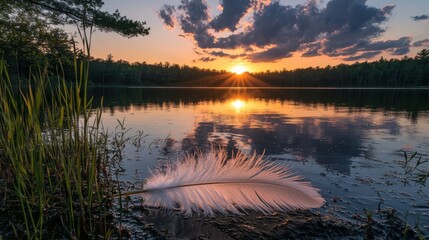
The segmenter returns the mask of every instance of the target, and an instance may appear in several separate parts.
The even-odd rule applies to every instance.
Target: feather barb
[[[179,210],[188,216],[194,213],[206,215],[213,215],[217,212],[225,214],[232,213],[239,214],[248,210],[256,210],[267,214],[277,211],[284,211],[292,209],[299,209],[318,208],[324,204],[324,200],[318,192],[319,190],[311,186],[308,182],[302,181],[301,177],[291,174],[286,166],[276,164],[264,160],[262,156],[253,155],[249,156],[239,152],[229,159],[225,149],[216,149],[212,148],[211,152],[185,156],[183,160],[168,166],[164,169],[155,171],[147,180],[143,190],[126,193],[122,195],[142,195],[145,201],[145,205]]]

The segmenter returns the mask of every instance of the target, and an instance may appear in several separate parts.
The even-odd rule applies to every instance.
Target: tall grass
[[[76,78],[73,84],[67,84],[64,78],[50,79],[46,73],[40,70],[30,76],[28,87],[16,87],[9,77],[5,62],[0,61],[0,179],[4,184],[2,192],[3,202],[8,209],[8,214],[16,216],[18,220],[10,224],[16,238],[39,239],[55,234],[59,237],[74,238],[91,238],[100,234],[104,237],[108,237],[105,218],[107,213],[103,202],[110,189],[107,150],[107,135],[101,129],[101,109],[92,109],[92,98],[87,98],[88,64],[87,60],[78,63],[75,59],[75,72]]]

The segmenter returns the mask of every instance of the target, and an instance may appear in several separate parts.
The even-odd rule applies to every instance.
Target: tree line
[[[105,60],[99,58],[90,60],[90,83],[98,85],[113,85],[156,86],[176,86],[189,80],[196,80],[225,73],[225,71],[221,71],[209,69],[203,69],[186,65],[171,64],[168,62],[153,64],[148,64],[145,62],[130,63],[124,60],[113,61],[113,57],[110,53]]]
[[[406,87],[429,86],[429,49],[422,49],[414,58],[406,57],[406,56],[401,59],[393,59],[387,60],[383,58],[377,61],[371,62],[357,62],[351,65],[341,64],[334,66],[327,66],[323,68],[318,67],[314,68],[313,67],[291,70],[275,71],[273,72],[269,71],[252,74],[253,76],[266,82],[274,86],[297,87],[391,87]]]
[[[265,86],[292,87],[408,87],[429,86],[429,50],[423,48],[414,58],[404,57],[401,59],[393,59],[387,60],[383,58],[377,61],[371,62],[357,62],[351,65],[341,64],[336,66],[316,67],[312,67],[292,70],[272,71],[268,71],[256,73],[250,73],[251,76],[265,82]],[[104,85],[171,86],[175,86],[186,85],[186,82],[191,82],[197,86],[208,86],[207,80],[218,75],[227,73],[224,71],[196,68],[185,65],[181,66],[167,62],[155,64],[139,63],[130,63],[124,60],[114,61],[111,54],[105,60],[101,59],[93,59],[90,64],[90,78],[92,83]]]

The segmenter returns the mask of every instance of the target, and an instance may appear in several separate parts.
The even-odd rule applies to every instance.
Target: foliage
[[[24,76],[28,74],[31,68],[35,69],[38,68],[42,69],[46,67],[52,72],[56,72],[55,67],[60,61],[64,68],[71,70],[73,62],[72,43],[65,31],[51,26],[48,21],[44,18],[40,9],[36,8],[30,8],[29,6],[18,1],[0,1],[0,33],[0,55],[13,70]],[[70,70],[67,75],[71,74]]]
[[[0,124],[0,179],[5,181],[4,202],[8,216],[17,216],[16,220],[10,223],[15,232],[15,238],[42,239],[47,236],[54,238],[86,238],[95,233],[109,235],[107,231],[100,230],[103,225],[107,213],[104,204],[105,196],[109,194],[109,167],[106,147],[107,137],[100,127],[101,111],[92,109],[92,99],[87,98],[87,63],[76,64],[77,81],[72,87],[68,87],[64,79],[59,79],[61,84],[52,84],[47,75],[40,72],[32,76],[34,84],[27,87],[14,88],[3,61],[0,64]]]
[[[269,71],[250,74],[254,77],[264,82],[267,86],[290,87],[399,87],[422,86],[429,86],[429,50],[424,49],[414,58],[393,59],[389,60],[382,59],[371,63],[366,62],[349,65],[341,64],[333,67],[329,66],[322,68],[309,68],[303,69],[276,71]],[[173,85],[178,86],[184,85],[201,86],[210,86],[206,80],[213,78],[218,78],[227,72],[221,71],[202,69],[196,67],[182,66],[175,64],[171,64],[167,62],[155,64],[139,63],[130,63],[124,60],[114,61],[113,56],[109,54],[105,60],[97,58],[91,60],[92,67],[90,73],[91,82],[95,84],[106,85],[142,85],[169,86]]]
[[[19,0],[17,1],[0,1],[0,56],[7,61],[0,60],[0,141],[0,181],[4,198],[2,202],[8,216],[16,217],[16,221],[10,222],[9,228],[13,229],[15,238],[42,239],[47,236],[54,238],[95,238],[95,234],[107,239],[111,233],[106,225],[107,210],[105,200],[111,189],[110,159],[107,153],[107,134],[101,130],[101,111],[92,108],[93,99],[87,97],[89,63],[87,59],[90,55],[91,36],[94,26],[106,31],[115,31],[124,36],[148,35],[148,29],[144,27],[144,22],[133,21],[121,16],[117,11],[112,14],[100,11],[104,1],[78,1],[68,0],[60,1],[48,0],[44,1]],[[84,49],[79,54],[75,47],[76,42],[54,25],[76,23]],[[24,73],[28,74],[27,85],[22,85],[20,81]],[[17,71],[16,79],[9,76],[7,68]],[[68,86],[71,79],[74,83]],[[84,60],[78,62],[77,57]]]
[[[219,75],[226,72],[206,69],[202,69],[195,67],[191,67],[186,65],[180,66],[176,64],[171,64],[167,62],[155,64],[139,63],[130,63],[124,60],[114,61],[112,56],[110,54],[106,60],[100,59],[92,59],[91,62],[90,77],[91,83],[103,85],[139,85],[160,86],[179,85],[184,82],[192,80],[202,79],[207,77]]]
[[[429,60],[429,49],[425,49],[421,50],[418,54],[417,52],[416,59],[427,61]]]
[[[422,156],[420,155],[416,152],[410,154],[404,151],[404,161],[400,163],[404,169],[405,178],[401,180],[404,184],[405,185],[410,185],[410,182],[421,185],[425,186],[427,181],[429,177],[429,170],[424,168],[424,165],[429,162],[428,160],[422,160]]]
[[[118,10],[113,13],[106,12],[101,10],[104,4],[104,0],[88,0],[84,1],[80,0],[20,0],[21,2],[25,2],[33,5],[33,7],[39,7],[52,14],[51,17],[55,19],[55,23],[60,24],[81,24],[85,28],[91,26],[98,28],[103,31],[110,32],[115,32],[125,37],[135,37],[140,35],[143,36],[148,35],[150,29],[145,27],[146,22],[132,20],[120,14]]]
[[[350,65],[341,64],[336,66],[328,66],[324,68],[317,67],[313,68],[277,71],[272,72],[270,71],[253,74],[254,77],[264,80],[274,86],[319,87],[398,87],[421,86],[429,86],[429,50],[425,49],[419,52],[415,58],[411,58],[405,57],[399,60],[395,59],[387,60],[382,57],[379,61],[358,63]]]
[[[57,69],[61,65],[67,80],[73,80],[73,56],[77,55],[81,59],[90,56],[91,35],[95,28],[108,32],[116,32],[125,37],[146,36],[150,29],[145,27],[145,22],[131,20],[122,15],[117,11],[111,13],[100,10],[105,3],[100,0],[90,0],[86,1],[74,0],[18,0],[16,1],[0,1],[0,8],[0,57],[5,60],[11,69],[17,70],[18,75],[27,76],[31,69],[44,69],[53,75],[61,70]],[[77,42],[58,26],[64,24],[72,24],[76,25],[82,45],[80,50],[76,48]]]

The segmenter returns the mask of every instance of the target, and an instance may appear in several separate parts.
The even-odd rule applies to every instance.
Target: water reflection
[[[186,152],[197,148],[208,149],[213,142],[224,146],[231,151],[243,150],[249,153],[254,151],[268,155],[280,160],[307,161],[313,160],[320,165],[343,174],[350,174],[352,159],[356,157],[374,158],[374,141],[368,141],[381,134],[393,144],[401,134],[401,120],[410,116],[411,124],[416,124],[420,113],[429,110],[429,91],[411,90],[333,90],[311,90],[238,89],[97,89],[96,94],[115,93],[105,95],[108,112],[114,117],[123,116],[134,121],[138,129],[149,131],[156,127],[144,122],[150,120],[161,129],[156,134],[165,133],[156,137],[164,138],[168,135],[172,134],[163,150],[165,155],[179,149]],[[189,116],[179,120],[178,115]],[[400,146],[392,151],[401,150]],[[134,116],[127,116],[131,111]],[[128,93],[125,98],[123,92]]]
[[[95,106],[101,105],[100,98],[104,96],[104,106],[110,109],[112,114],[116,111],[127,111],[132,106],[139,109],[144,109],[166,105],[166,107],[177,107],[181,105],[193,105],[199,102],[216,100],[223,101],[236,98],[248,98],[268,100],[291,101],[299,104],[311,106],[316,105],[328,107],[345,107],[354,112],[364,109],[378,109],[391,112],[398,112],[402,111],[407,113],[407,117],[417,122],[420,112],[429,110],[429,91],[424,89],[416,89],[412,90],[406,89],[307,89],[303,90],[299,89],[232,89],[228,88],[224,89],[202,88],[195,89],[141,88],[91,88],[89,92],[95,96],[94,101]]]
[[[346,174],[350,173],[350,164],[352,158],[364,155],[371,155],[363,146],[362,140],[366,137],[365,130],[367,126],[360,124],[366,120],[336,119],[334,122],[312,118],[302,118],[302,124],[288,122],[284,116],[277,114],[250,114],[247,120],[249,122],[258,122],[256,127],[247,124],[241,125],[226,124],[222,122],[199,122],[193,132],[187,138],[183,139],[182,145],[184,150],[188,150],[194,147],[206,149],[209,147],[211,142],[217,142],[231,150],[245,149],[250,152],[255,151],[260,154],[273,155],[279,156],[284,154],[293,155],[298,159],[304,160],[308,158],[314,159],[317,163]]]
[[[239,99],[231,101],[231,104],[236,110],[238,112],[243,108],[245,107],[245,102],[243,100]]]
[[[166,237],[170,239],[197,239],[204,238],[221,240],[224,239],[233,239],[222,231],[212,225],[208,224],[201,219],[196,216],[185,218],[183,218],[183,215],[164,210],[155,209],[150,212],[150,215],[144,216],[144,220],[153,224],[154,229],[159,232],[165,231],[169,234]]]
[[[400,180],[401,168],[397,161],[403,160],[403,150],[419,152],[426,160],[429,155],[429,90],[325,89],[298,90],[293,89],[112,89],[96,88],[91,90],[96,100],[104,96],[104,110],[103,123],[106,128],[114,129],[118,119],[125,119],[125,126],[133,131],[142,130],[149,135],[145,140],[148,145],[152,142],[160,143],[140,153],[128,153],[133,156],[137,154],[141,161],[127,161],[123,164],[127,170],[141,173],[140,180],[148,176],[148,169],[152,169],[161,161],[168,159],[175,159],[180,153],[192,151],[197,148],[208,150],[213,142],[225,146],[231,153],[240,150],[250,153],[254,151],[288,164],[294,172],[305,177],[319,188],[326,199],[343,199],[342,209],[347,209],[350,216],[358,209],[373,209],[379,202],[378,192],[385,200],[385,206],[397,209],[399,214],[412,211],[411,215],[421,214],[421,222],[429,222],[427,209],[414,209],[414,205],[427,205],[428,189],[420,189],[416,186],[404,188]],[[329,206],[333,206],[338,203],[330,202]]]

